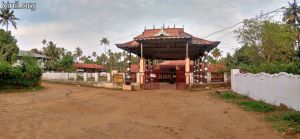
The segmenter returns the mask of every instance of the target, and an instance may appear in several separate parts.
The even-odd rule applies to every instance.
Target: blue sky
[[[241,21],[246,18],[254,17],[263,11],[267,12],[287,5],[287,0],[201,0],[62,0],[19,0],[19,2],[32,2],[36,3],[36,11],[21,9],[15,10],[16,16],[20,19],[17,30],[10,28],[18,40],[18,46],[23,50],[29,50],[32,48],[42,48],[42,39],[54,41],[58,47],[63,47],[73,52],[77,46],[81,47],[85,55],[89,55],[94,51],[99,54],[103,52],[104,48],[99,46],[99,39],[106,36],[111,42],[110,47],[113,51],[122,51],[113,44],[122,43],[132,39],[134,35],[141,34],[145,26],[150,29],[154,25],[159,28],[163,24],[171,26],[175,25],[179,27],[185,26],[185,31],[199,37],[203,37],[213,32]],[[219,47],[224,53],[233,51],[240,46],[236,41],[232,32],[236,28],[217,34],[205,39],[216,41],[222,41]],[[280,20],[282,13],[278,13],[273,15]]]

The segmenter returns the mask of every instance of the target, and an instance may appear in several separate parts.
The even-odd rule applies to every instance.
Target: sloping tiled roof
[[[208,71],[214,73],[212,72],[217,72],[225,68],[225,65],[223,64],[211,64],[209,65],[208,66]]]
[[[72,65],[74,66],[72,67],[76,68],[91,69],[106,69],[106,67],[102,65],[92,64],[78,63]]]
[[[167,60],[169,61],[165,61],[159,64],[161,66],[184,66],[185,64],[185,60]],[[225,68],[224,64],[209,64],[208,67],[208,72],[217,72],[223,69],[224,68]],[[193,63],[191,62],[190,64],[192,65]],[[203,68],[204,71],[204,66],[202,66]]]
[[[31,52],[32,51],[28,51],[20,50],[18,56],[21,57],[26,56],[30,56],[38,58],[43,58],[48,59],[51,58],[44,55],[39,54]]]
[[[132,64],[131,67],[131,71],[132,73],[136,73],[139,72],[139,65],[137,64]]]
[[[139,43],[135,41],[129,41],[129,42],[121,44],[115,44],[119,47],[138,47],[139,45]]]
[[[117,44],[116,43],[117,47],[122,48],[126,47],[128,48],[133,47],[137,47],[140,45],[137,41],[145,39],[145,40],[150,39],[170,38],[188,38],[191,40],[191,44],[198,45],[213,45],[217,46],[220,42],[216,41],[210,41],[196,37],[193,36],[185,32],[183,28],[166,28],[162,29],[146,29],[142,34],[135,37],[133,41],[131,41],[121,44]],[[159,35],[160,34],[162,35]]]
[[[134,38],[134,40],[155,38],[158,37],[162,37],[162,36],[166,37],[170,37],[174,38],[172,37],[178,38],[176,37],[184,38],[188,38],[192,36],[185,32],[184,33],[184,29],[182,28],[165,28],[161,29],[148,29],[144,30],[144,32],[140,35]]]

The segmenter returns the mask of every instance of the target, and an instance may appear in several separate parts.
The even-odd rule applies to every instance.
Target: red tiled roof
[[[148,29],[144,30],[144,32],[140,35],[134,38],[135,39],[140,39],[151,38],[160,37],[156,35],[160,35],[158,33],[162,32],[166,33],[166,37],[190,37],[192,36],[187,33],[185,33],[183,28],[166,28],[162,29]]]
[[[131,67],[131,71],[132,73],[136,73],[139,72],[139,65],[137,64],[132,64]]]
[[[138,47],[139,45],[139,43],[135,41],[131,41],[121,44],[115,44],[119,47]]]
[[[161,66],[184,66],[185,64],[185,60],[167,60],[169,61],[165,61],[159,64]],[[208,67],[208,72],[217,72],[223,69],[224,68],[225,68],[224,64],[209,64]],[[190,66],[191,65],[194,63],[190,62]],[[203,68],[204,71],[204,66],[202,66]]]
[[[208,71],[214,73],[212,72],[217,72],[225,68],[225,65],[223,64],[211,64],[209,65],[208,66]]]
[[[78,63],[72,65],[74,66],[72,67],[76,68],[91,69],[106,69],[106,67],[102,65],[92,64]]]
[[[194,36],[192,37],[191,42],[192,44],[206,44],[208,45],[214,43],[214,42],[211,42],[212,41],[205,40],[197,37],[194,37]],[[219,44],[219,42],[217,42]],[[215,42],[216,43],[216,42]]]
[[[220,42],[209,41],[207,40],[196,37],[193,36],[185,32],[183,28],[166,28],[164,29],[147,29],[140,35],[134,38],[134,39],[135,40],[120,44],[115,44],[118,46],[116,47],[123,48],[137,47],[140,45],[138,41],[144,39],[154,39],[163,37],[164,38],[190,38],[191,40],[191,44],[194,45],[210,45],[217,46]],[[166,33],[165,36],[157,36],[160,32]]]

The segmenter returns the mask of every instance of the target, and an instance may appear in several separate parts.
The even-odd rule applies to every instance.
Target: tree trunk
[[[106,44],[105,47],[105,64],[107,69],[108,61],[106,49]]]
[[[6,32],[8,32],[8,24],[6,24]]]

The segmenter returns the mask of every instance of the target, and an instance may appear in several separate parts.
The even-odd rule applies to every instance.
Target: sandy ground
[[[165,139],[169,138],[206,139],[245,139],[250,138],[272,139],[281,138],[280,133],[276,133],[271,127],[269,123],[263,122],[262,117],[254,113],[244,111],[234,105],[224,102],[213,97],[206,92],[188,92],[173,90],[164,90],[146,91],[126,92],[111,90],[57,84],[43,83],[45,89],[40,91],[24,93],[5,93],[0,94],[0,138],[7,138],[50,139],[54,138],[58,139],[63,138],[77,139],[90,138],[161,138]]]

